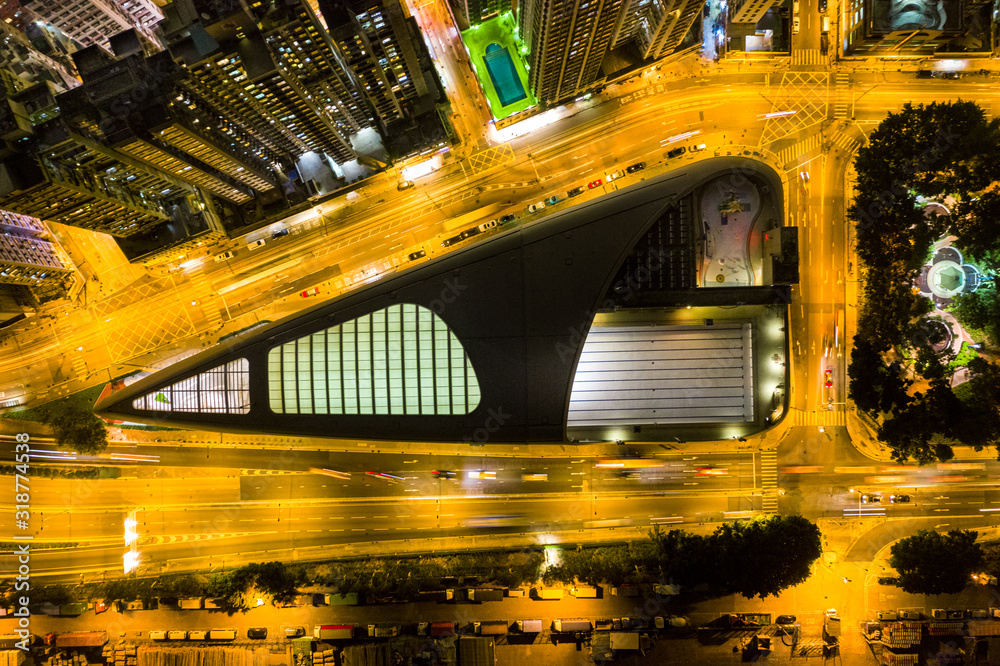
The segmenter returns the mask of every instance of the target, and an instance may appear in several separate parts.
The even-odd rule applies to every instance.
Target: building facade
[[[50,231],[42,221],[18,214],[0,210],[0,284],[27,286],[41,300],[46,300],[47,295],[62,296],[74,278],[74,269],[69,259],[58,243],[52,240]]]
[[[156,26],[164,18],[161,10],[150,0],[20,0],[20,4],[29,10],[42,21],[53,24],[83,46],[99,45],[110,50],[110,38],[114,35],[134,28],[142,38],[148,48],[156,50],[163,47],[156,33]]]
[[[511,0],[451,0],[451,5],[455,13],[469,27],[477,25],[492,18],[511,11]]]
[[[643,61],[660,59],[675,51],[700,15],[704,3],[699,0],[627,0],[614,36],[613,47],[617,48],[623,46],[630,41],[636,45]]]

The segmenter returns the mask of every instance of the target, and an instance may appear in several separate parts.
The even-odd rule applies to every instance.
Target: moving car
[[[413,187],[414,185],[413,181],[406,180],[400,182],[397,186],[397,191],[402,191]]]
[[[234,258],[237,254],[233,251],[227,251],[214,256],[214,261],[220,262]]]
[[[499,224],[506,224],[513,221],[517,219],[516,215],[512,214],[508,214],[499,218]]]
[[[795,35],[799,33],[800,25],[800,20],[798,16],[794,16],[792,23],[792,34]]]
[[[261,247],[266,244],[266,239],[259,239],[252,242],[248,245],[248,249],[252,251]]]
[[[580,186],[572,189],[567,192],[568,197],[574,197],[579,195],[585,192],[587,188]]]
[[[284,228],[276,231],[272,233],[272,240],[278,239],[278,238],[289,235],[289,230]]]
[[[826,387],[833,387],[833,368],[826,368],[824,375],[824,383]]]
[[[641,162],[628,166],[625,171],[630,174],[641,170],[645,168],[646,164],[645,162]]]
[[[829,33],[830,21],[829,16],[823,15],[821,18],[821,33]]]
[[[494,471],[478,470],[480,471],[473,471],[468,473],[468,478],[473,479],[496,479],[496,472]]]
[[[529,205],[528,209],[528,213],[534,213],[541,210],[545,208],[545,202],[539,202]]]
[[[251,639],[265,639],[267,636],[267,628],[261,627],[255,628],[249,628],[247,633],[247,637]]]
[[[444,479],[453,480],[457,478],[457,473],[453,471],[445,470],[434,470],[432,473],[433,476],[438,479]]]
[[[587,188],[592,189],[601,186],[603,183],[602,179],[597,179],[587,184]]]
[[[415,252],[410,253],[408,256],[408,260],[413,261],[420,259],[426,256],[426,251],[422,249]]]
[[[605,176],[606,181],[610,182],[625,175],[625,171],[621,170],[617,170]]]
[[[701,467],[696,469],[697,475],[704,475],[708,476],[721,475],[727,475],[727,468]]]
[[[890,503],[910,503],[910,496],[903,494],[895,494],[890,496]]]
[[[707,144],[703,143],[695,145],[691,148],[691,152],[698,152],[703,151],[707,149]]]
[[[671,159],[683,155],[686,151],[685,147],[681,146],[671,150],[667,152],[667,157]]]
[[[818,11],[822,13],[827,11],[827,0],[819,0],[818,7]]]
[[[794,14],[799,12],[799,0],[793,0],[792,10]]]
[[[300,297],[306,298],[311,296],[315,296],[319,294],[319,287],[313,287],[308,289],[301,292]]]
[[[860,497],[861,503],[865,504],[870,503],[881,503],[881,495],[872,493],[873,494],[862,494]]]
[[[522,475],[522,481],[548,481],[548,475],[544,473],[527,473]]]

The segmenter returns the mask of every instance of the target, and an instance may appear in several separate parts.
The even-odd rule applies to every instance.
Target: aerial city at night
[[[0,501],[0,666],[547,666],[766,663],[1000,665],[1000,118],[1000,4],[971,0],[65,0],[0,0],[0,457],[7,487]]]

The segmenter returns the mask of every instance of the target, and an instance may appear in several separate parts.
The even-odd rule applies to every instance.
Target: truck
[[[328,594],[324,595],[324,601],[326,605],[358,605],[359,601],[357,593],[349,593],[345,594]]]
[[[186,640],[188,637],[188,632],[185,630],[171,630],[167,632],[167,640]]]
[[[341,640],[353,638],[354,633],[354,629],[353,625],[315,625],[313,637],[320,640]]]
[[[467,594],[469,601],[481,602],[492,601],[501,601],[504,597],[504,592],[502,589],[486,588],[481,588],[479,589],[468,589]]]
[[[204,606],[204,598],[181,598],[178,603],[179,608],[183,610],[202,609]]]
[[[532,588],[532,597],[543,600],[558,600],[563,598],[564,592],[563,588]]]
[[[78,603],[60,604],[58,614],[61,616],[79,616],[88,610],[88,604],[84,602],[80,602]]]
[[[54,645],[58,647],[100,647],[106,644],[109,639],[107,631],[100,631],[98,632],[70,632],[57,634],[54,638]],[[52,644],[47,637],[47,643]]]
[[[595,587],[585,586],[583,587],[575,587],[570,590],[571,595],[577,598],[598,598],[598,589]]]
[[[543,624],[541,619],[527,619],[525,620],[517,620],[516,624],[519,631],[523,633],[541,633],[543,629]]]
[[[579,618],[575,619],[557,619],[553,621],[552,628],[555,633],[566,633],[589,632],[593,629],[590,620]]]
[[[505,621],[486,621],[478,622],[474,622],[474,630],[477,635],[505,635],[508,631],[508,623]]]
[[[396,637],[399,633],[399,626],[392,624],[368,624],[368,636],[378,638]]]
[[[209,631],[208,640],[235,640],[237,636],[237,629],[213,629]]]

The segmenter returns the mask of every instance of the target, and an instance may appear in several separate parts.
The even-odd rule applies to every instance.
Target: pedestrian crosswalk
[[[810,151],[820,146],[821,135],[817,133],[810,136],[806,139],[791,146],[783,150],[778,153],[779,164],[786,165],[794,161],[796,166],[799,162],[799,158],[804,156]]]
[[[822,53],[821,49],[800,49],[794,51],[792,55],[792,65],[824,65],[828,64],[828,59]]]
[[[848,117],[853,101],[850,86],[850,78],[848,73],[840,71],[834,75],[833,98],[833,119],[839,119]]]
[[[208,280],[196,280],[191,284],[195,285],[194,292],[194,300],[201,309],[209,326],[214,326],[218,324],[222,321],[223,317],[218,304],[214,290]]]
[[[831,143],[845,152],[853,155],[854,151],[864,142],[848,132],[839,132],[833,139]]]
[[[761,454],[760,472],[761,486],[763,492],[762,501],[762,511],[765,513],[776,513],[778,508],[777,503],[778,482],[777,459],[777,452],[774,450],[763,450]]]
[[[87,365],[85,361],[83,352],[77,351],[72,352],[71,361],[73,372],[76,379],[83,379],[87,377],[88,373]]]
[[[814,426],[831,427],[846,426],[846,412],[839,410],[834,411],[824,410],[814,410],[808,411],[795,409],[791,409],[789,416],[792,426]]]

